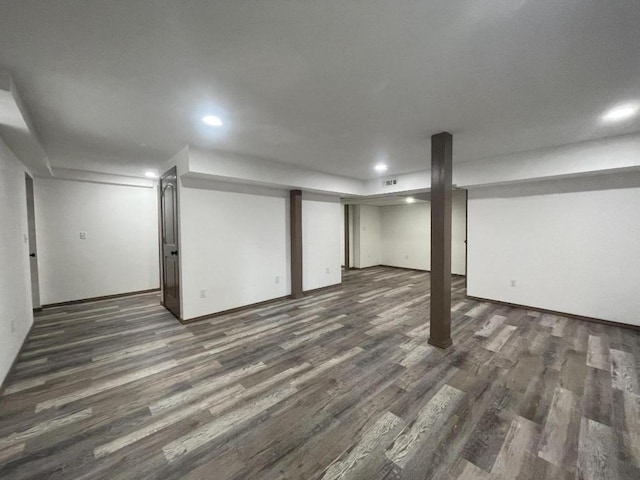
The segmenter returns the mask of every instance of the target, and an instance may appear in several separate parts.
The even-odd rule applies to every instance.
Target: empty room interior
[[[138,1],[0,1],[0,479],[364,479],[640,479],[640,9],[638,0],[508,0]]]

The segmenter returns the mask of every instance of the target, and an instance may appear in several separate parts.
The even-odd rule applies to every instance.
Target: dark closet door
[[[32,298],[33,309],[39,309],[41,306],[40,302],[38,264],[37,251],[35,212],[35,206],[34,193],[33,178],[25,173],[27,209],[28,231],[28,239],[30,262],[30,266]]]
[[[180,288],[179,263],[178,218],[177,174],[175,167],[162,176],[160,183],[161,195],[161,217],[163,272],[163,305],[180,320]]]

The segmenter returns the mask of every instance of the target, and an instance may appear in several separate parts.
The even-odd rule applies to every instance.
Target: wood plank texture
[[[640,479],[640,332],[465,298],[464,278],[452,278],[452,348],[442,350],[428,345],[429,273],[383,267],[344,271],[343,284],[299,299],[287,299],[183,326],[160,306],[157,292],[45,309],[36,316],[34,327],[0,398],[0,479],[127,479],[131,478],[202,479],[494,479]]]

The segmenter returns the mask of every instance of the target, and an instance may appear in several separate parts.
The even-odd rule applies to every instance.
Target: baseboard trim
[[[562,316],[578,320],[610,326],[630,329],[636,331],[640,331],[640,326],[628,324],[591,317],[582,316],[580,315],[546,309],[538,307],[511,303],[502,301],[479,297],[471,296],[467,295],[466,298],[476,301],[487,302],[493,303],[514,308],[528,309],[559,316]]]
[[[408,267],[393,266],[393,265],[380,264],[379,266],[387,268],[391,268],[400,270],[411,271],[419,272],[424,273],[430,273],[430,270],[421,269]]]
[[[316,288],[315,289],[304,291],[302,296],[295,298],[290,295],[275,298],[226,310],[193,318],[187,320],[179,319],[182,324],[188,324],[214,318],[221,316],[240,312],[242,311],[264,306],[284,300],[288,299],[293,300],[304,298],[308,295],[313,295],[332,288],[339,287],[342,283]]]
[[[178,320],[183,324],[188,324],[214,318],[225,315],[230,314],[236,313],[253,308],[264,306],[280,301],[291,298],[291,296],[287,295],[259,302],[217,312],[185,320],[183,318]]]
[[[24,338],[21,346],[8,371],[5,377],[1,383],[0,381],[0,395],[1,397],[4,393],[7,381],[13,373],[19,358],[26,343],[30,335],[35,324],[35,319],[31,325],[27,333]]]
[[[371,268],[380,267],[390,268],[408,271],[413,271],[423,273],[430,273],[430,270],[426,270],[422,269],[407,267],[393,266],[395,265],[378,264],[380,265],[376,265],[362,268],[351,268],[357,270],[363,270]],[[451,276],[456,277],[464,278],[467,276],[463,274],[458,274],[452,273]]]
[[[356,270],[361,271],[370,269],[383,267],[384,268],[391,268],[410,271],[414,271],[426,273],[430,273],[430,270],[424,270],[405,267],[401,267],[383,264],[379,264],[375,265],[371,265],[366,267],[351,267],[347,270]]]
[[[342,281],[341,283],[334,284],[309,290],[304,291],[304,295],[312,295],[323,292],[327,290],[333,289],[342,285]]]
[[[40,312],[43,309],[56,307],[73,305],[98,301],[118,298],[138,295],[152,293],[156,292],[160,292],[160,288],[155,288],[157,289],[152,289],[137,291],[123,293],[97,297],[93,297],[89,298],[70,301],[49,304],[41,305]]]

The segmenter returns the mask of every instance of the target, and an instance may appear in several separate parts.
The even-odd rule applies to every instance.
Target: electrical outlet
[[[14,333],[15,331],[15,322],[13,319],[11,322],[11,333]]]
[[[87,232],[85,231],[80,231],[79,234],[79,238],[83,240],[86,240],[87,238]]]
[[[328,266],[326,269],[326,274],[329,274],[330,273],[330,269]]]
[[[207,294],[207,290],[205,289],[201,289],[200,292],[200,298],[206,298]]]
[[[516,280],[511,280],[510,282],[510,286],[512,287],[516,287],[517,285]]]
[[[409,256],[407,255],[405,255],[405,260],[408,260],[409,258]]]
[[[279,276],[275,276],[275,284],[279,284],[280,282],[280,278]]]

